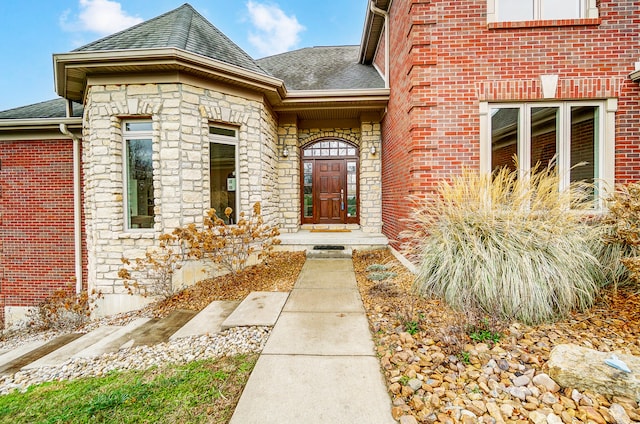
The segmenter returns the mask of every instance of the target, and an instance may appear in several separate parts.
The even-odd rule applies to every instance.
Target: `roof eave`
[[[638,69],[630,74],[629,76],[632,81],[640,83],[640,69]]]
[[[350,89],[328,90],[294,90],[288,91],[285,101],[301,101],[299,100],[324,102],[329,100],[340,101],[369,100],[375,98],[385,99],[388,101],[390,93],[389,88],[374,88],[372,89]]]
[[[65,124],[68,128],[80,134],[82,130],[82,117],[75,117],[73,118],[44,118],[22,119],[0,119],[0,141],[19,141],[17,142],[36,140],[57,140],[69,138],[61,133],[60,125]]]
[[[58,118],[39,118],[17,119],[0,119],[0,129],[36,129],[59,128],[59,124],[65,124],[71,126],[82,126],[82,117],[77,117],[65,118],[62,117]]]
[[[321,112],[322,111],[334,113],[341,111],[347,111],[360,113],[374,111],[382,113],[386,109],[389,99],[389,89],[369,89],[367,90],[306,90],[290,91],[280,104],[274,107],[275,112],[282,112],[299,114],[311,111]]]
[[[182,67],[206,74],[213,78],[224,78],[264,92],[278,93],[282,98],[284,94],[284,84],[282,80],[221,61],[176,48],[159,48],[155,49],[135,49],[65,53],[53,55],[55,91],[61,96],[76,101],[83,102],[83,92],[72,92],[69,88],[69,70],[74,69],[79,70],[84,81],[79,81],[76,76],[75,81],[86,86],[87,68],[99,73],[101,68],[115,68],[129,66],[152,69],[161,65],[165,66]]]

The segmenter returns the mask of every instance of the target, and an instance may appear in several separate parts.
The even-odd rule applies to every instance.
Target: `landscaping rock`
[[[514,378],[512,382],[514,386],[518,387],[527,386],[531,381],[529,377],[525,375],[521,375]]]
[[[609,412],[615,424],[631,424],[632,421],[627,413],[623,407],[620,404],[614,403],[609,407]]]
[[[535,385],[548,391],[554,393],[558,392],[560,390],[560,386],[544,372],[533,377],[532,381]]]
[[[574,388],[583,391],[588,390],[601,394],[615,396],[623,396],[635,399],[640,398],[640,381],[637,376],[640,371],[640,358],[632,355],[619,354],[618,357],[628,365],[632,372],[626,373],[605,364],[605,360],[611,357],[611,352],[601,352],[571,344],[562,344],[557,346],[551,351],[549,360],[546,365],[548,370],[548,375],[562,387]]]
[[[416,418],[410,415],[405,415],[400,417],[399,422],[401,424],[418,424],[418,422]]]
[[[546,418],[547,424],[561,424],[563,423],[562,419],[553,413],[550,413]]]
[[[498,343],[476,343],[460,332],[464,330],[464,320],[438,300],[430,298],[415,298],[410,295],[413,277],[398,270],[398,276],[393,280],[398,296],[377,295],[366,278],[357,278],[368,314],[384,372],[391,389],[404,375],[408,380],[415,378],[423,382],[422,388],[404,397],[402,391],[390,390],[392,402],[406,406],[398,416],[413,415],[419,423],[458,423],[559,424],[589,423],[630,424],[640,420],[640,410],[634,396],[601,396],[595,391],[563,386],[550,375],[546,366],[550,353],[556,346],[572,343],[606,352],[617,352],[640,356],[640,297],[618,291],[605,297],[606,301],[585,312],[577,312],[564,320],[553,323],[530,326],[515,323],[500,331],[504,335]],[[397,311],[410,311],[421,320],[421,330],[408,337],[403,334],[402,318]],[[407,360],[393,364],[389,359],[398,352],[407,352]],[[353,266],[365,268],[367,264],[360,265],[356,255]],[[374,258],[377,263],[392,263],[382,258]],[[590,369],[581,373],[586,376],[592,373]]]

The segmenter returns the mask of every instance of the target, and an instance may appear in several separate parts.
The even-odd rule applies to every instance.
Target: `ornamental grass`
[[[529,175],[523,176],[506,168],[489,175],[466,171],[447,182],[442,182],[433,197],[416,203],[412,216],[414,228],[408,239],[419,264],[415,287],[420,294],[439,297],[455,308],[466,312],[478,310],[490,316],[506,320],[514,319],[529,324],[551,321],[566,315],[572,310],[582,310],[591,306],[599,288],[606,279],[594,247],[599,245],[599,227],[585,223],[585,213],[593,210],[593,189],[589,184],[575,183],[560,191],[560,179],[554,168],[535,168]]]

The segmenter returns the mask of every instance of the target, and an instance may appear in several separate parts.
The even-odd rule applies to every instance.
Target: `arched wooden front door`
[[[359,223],[359,188],[358,179],[359,169],[358,148],[345,140],[335,139],[322,139],[303,148],[301,165],[302,185],[301,195],[302,209],[302,223],[309,224],[336,224]]]

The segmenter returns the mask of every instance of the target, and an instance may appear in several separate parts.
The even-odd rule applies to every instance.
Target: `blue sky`
[[[176,8],[187,0],[3,0],[0,3],[0,73],[0,111],[55,98],[53,85],[52,54],[65,52]],[[254,58],[258,58],[299,48],[314,46],[359,44],[368,0],[326,0],[322,1],[296,0],[189,0],[190,4],[219,29]]]

